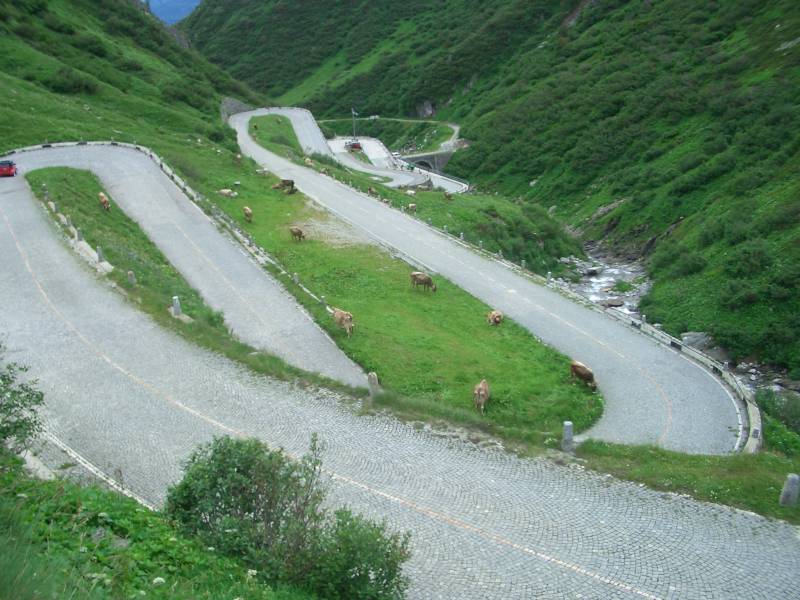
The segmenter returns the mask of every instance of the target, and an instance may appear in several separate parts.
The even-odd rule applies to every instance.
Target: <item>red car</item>
[[[4,160],[0,162],[0,177],[10,176],[11,178],[17,174],[17,167],[13,161]]]

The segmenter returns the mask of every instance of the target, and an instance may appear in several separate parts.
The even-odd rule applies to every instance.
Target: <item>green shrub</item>
[[[741,244],[736,251],[731,254],[725,262],[724,267],[725,272],[731,276],[736,277],[749,277],[757,274],[769,267],[772,261],[768,245],[763,240],[751,240]]]
[[[26,372],[27,368],[12,362],[1,365],[0,372],[0,445],[9,447],[13,450],[24,449],[41,429],[41,421],[36,411],[37,407],[43,404],[43,393],[37,389],[35,381],[20,381],[20,376]],[[2,361],[5,350],[4,346],[0,342],[0,361]]]
[[[776,451],[781,453],[788,457],[800,456],[800,435],[788,429],[783,423],[767,414],[763,415],[762,423],[765,446],[768,450]]]
[[[705,258],[700,254],[696,252],[687,252],[682,253],[674,264],[670,272],[670,277],[681,277],[690,275],[701,272],[706,266],[707,262]]]
[[[720,296],[721,303],[727,308],[734,310],[758,302],[760,298],[758,290],[751,284],[747,282],[736,280],[730,280],[723,285]]]
[[[800,394],[790,393],[778,394],[770,390],[763,390],[758,393],[756,399],[760,408],[778,420],[796,434],[800,434]]]
[[[108,53],[107,48],[100,38],[89,34],[84,34],[75,38],[72,44],[77,48],[92,54],[98,57],[106,57]]]
[[[281,450],[272,450],[256,439],[245,440],[221,437],[197,449],[186,462],[183,480],[169,490],[165,512],[185,530],[200,537],[224,553],[242,558],[270,580],[296,584],[327,598],[399,598],[408,584],[400,569],[409,556],[407,535],[387,535],[384,526],[371,523],[346,511],[340,511],[331,516],[322,506],[326,493],[321,480],[320,448],[313,436],[310,452],[299,460],[293,460]]]
[[[45,81],[45,85],[53,91],[58,93],[71,94],[77,94],[81,93],[94,94],[97,90],[97,83],[92,79],[75,70],[68,67],[62,67],[55,74]]]

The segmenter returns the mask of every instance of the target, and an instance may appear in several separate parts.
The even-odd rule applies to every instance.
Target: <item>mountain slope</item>
[[[718,2],[611,0],[592,2],[523,2],[519,0],[390,3],[386,2],[302,3],[206,0],[184,25],[198,49],[240,77],[286,102],[303,103],[321,116],[342,116],[354,105],[361,113],[395,116],[428,114],[460,123],[471,147],[456,154],[448,168],[458,175],[551,210],[591,240],[600,240],[621,254],[648,257],[656,285],[644,304],[649,316],[676,334],[691,328],[710,331],[738,357],[753,356],[793,367],[800,379],[800,288],[794,275],[800,260],[800,174],[800,12],[795,1],[785,0]]]

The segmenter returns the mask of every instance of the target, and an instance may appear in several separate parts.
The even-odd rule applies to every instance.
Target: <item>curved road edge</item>
[[[501,310],[546,343],[592,367],[607,401],[605,411],[599,422],[583,434],[587,437],[623,444],[655,444],[676,451],[705,454],[722,454],[732,452],[740,446],[743,421],[739,404],[722,381],[694,362],[690,368],[686,358],[651,338],[647,338],[612,319],[571,301],[549,288],[540,286],[501,263],[487,259],[442,233],[311,170],[294,164],[267,151],[249,136],[247,122],[259,110],[232,115],[228,121],[237,132],[241,151],[281,177],[293,178],[301,191],[341,218],[360,228],[382,243],[412,258],[412,263],[422,263],[489,305]]]

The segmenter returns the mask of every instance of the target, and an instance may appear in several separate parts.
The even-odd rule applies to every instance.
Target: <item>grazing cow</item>
[[[324,175],[328,175],[330,174],[329,169],[325,167],[320,170],[320,173]]]
[[[238,193],[233,191],[233,190],[228,188],[224,188],[219,190],[218,191],[219,194],[225,197],[234,198],[238,196]]]
[[[475,408],[483,414],[485,413],[485,406],[490,397],[490,389],[488,383],[484,378],[474,387],[473,393]]]
[[[367,192],[369,196],[376,196],[377,194],[376,190],[373,187],[369,186]]]
[[[444,199],[448,201],[451,201],[453,198],[452,193],[445,191],[444,194]]]
[[[350,313],[337,308],[333,308],[333,317],[336,324],[347,332],[348,338],[351,336],[354,328],[353,315]]]
[[[103,210],[110,211],[110,202],[106,194],[101,191],[98,195],[99,202]]]
[[[410,277],[411,283],[413,287],[421,286],[426,289],[430,289],[434,292],[436,292],[437,288],[431,277],[427,274],[422,272],[411,272]]]
[[[588,367],[582,363],[577,361],[572,361],[570,367],[572,376],[576,377],[586,383],[589,388],[593,390],[597,389],[596,383],[594,377],[593,371]]]
[[[404,193],[409,196],[415,196],[416,192],[413,190],[408,190]]]
[[[243,208],[243,212],[245,220],[249,223],[252,223],[252,219],[253,215],[252,211],[249,206],[244,206]]]
[[[497,310],[493,310],[487,314],[487,322],[491,325],[498,325],[502,322],[504,317],[503,313]]]
[[[287,194],[291,194],[295,193],[294,180],[282,179],[280,181],[272,186],[272,189],[278,189],[278,190],[282,189]]]
[[[313,166],[314,164],[313,160],[307,157],[305,158],[304,159],[304,164],[308,166]]]
[[[414,203],[410,203],[407,207],[408,212],[411,212],[416,213],[417,207],[418,206]]]
[[[298,241],[302,241],[305,237],[304,233],[301,228],[292,225],[289,229],[293,239]]]

